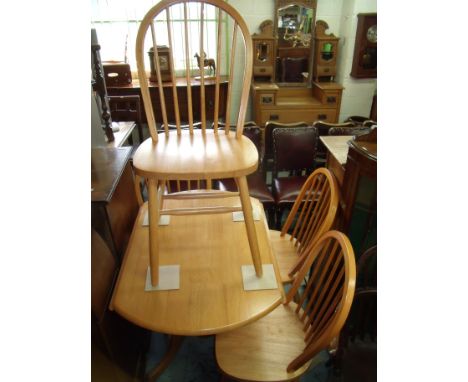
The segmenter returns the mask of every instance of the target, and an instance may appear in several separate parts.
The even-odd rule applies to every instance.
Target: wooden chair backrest
[[[331,229],[333,223],[337,212],[339,200],[339,189],[337,181],[331,171],[326,168],[318,168],[310,175],[304,184],[281,230],[281,237],[290,232],[290,240],[293,241],[299,255],[298,260],[295,265],[290,271],[289,275],[293,276],[301,266],[304,260],[304,250],[315,241],[324,233]]]
[[[340,123],[332,123],[321,121],[316,121],[311,125],[318,129],[319,136],[325,136],[329,135],[329,130],[333,128],[350,128],[357,127],[356,123],[351,121]]]
[[[225,115],[229,125],[231,113],[237,116],[235,137],[240,138],[242,134],[248,102],[252,73],[253,57],[252,41],[248,27],[238,12],[229,4],[221,0],[204,0],[186,2],[179,0],[162,0],[148,11],[141,23],[137,34],[136,51],[137,67],[143,101],[151,137],[154,143],[158,141],[156,121],[148,86],[148,77],[145,65],[145,56],[150,47],[145,47],[145,37],[149,32],[151,44],[161,107],[161,121],[165,128],[165,135],[169,135],[167,112],[165,102],[160,64],[157,46],[162,43],[167,44],[169,51],[169,65],[171,69],[171,79],[175,116],[175,123],[179,136],[181,132],[181,125],[175,75],[174,51],[183,50],[185,78],[187,82],[188,120],[190,133],[193,134],[193,108],[191,84],[192,69],[195,53],[205,52],[205,15],[214,10],[217,19],[215,86],[215,102],[213,116],[207,116],[205,108],[205,85],[204,68],[201,64],[198,72],[200,83],[200,106],[202,129],[203,133],[207,127],[207,119],[214,122],[214,132],[218,134],[218,123],[220,112],[220,87],[222,51],[229,50],[230,61],[227,65],[229,74]],[[175,15],[182,15],[183,23],[183,44],[174,46]],[[238,34],[244,46],[244,52],[243,69],[236,58],[238,53],[237,38]],[[240,101],[234,100],[233,86],[234,80],[241,83]],[[194,46],[190,46],[189,34],[196,30],[199,34],[199,42]],[[167,25],[157,35],[155,24],[156,17],[159,22],[163,22]],[[195,24],[193,14],[190,23],[188,15],[189,6],[192,11],[196,9],[197,26]],[[230,42],[227,47],[222,47],[226,38],[230,38]],[[218,22],[224,18],[229,19],[226,23]],[[225,129],[225,133],[229,134],[230,129]],[[223,23],[227,26],[223,32]],[[238,111],[233,108],[238,104]],[[232,25],[232,31],[227,29]]]
[[[301,127],[311,126],[305,122],[283,123],[271,121],[267,121],[265,125],[264,138],[264,155],[265,159],[273,159],[273,130],[276,128]]]
[[[279,171],[301,172],[303,169],[310,173],[315,165],[315,160],[318,138],[317,129],[308,125],[304,127],[274,128],[273,133],[274,163],[273,168],[273,178],[277,177]]]
[[[302,353],[295,357],[288,366],[287,372],[295,371],[322,350],[328,347],[333,338],[337,336],[342,328],[350,311],[355,289],[356,267],[353,249],[349,240],[343,233],[336,231],[328,231],[312,246],[306,247],[307,256],[305,261],[294,280],[291,288],[286,297],[286,304],[290,304],[293,300],[298,302],[295,311],[303,325],[305,336],[305,347]],[[302,286],[305,280],[305,287]]]
[[[360,136],[368,134],[371,132],[371,128],[364,127],[358,126],[360,127],[353,126],[355,127],[331,127],[328,132],[328,135],[332,136],[351,135],[356,136]]]

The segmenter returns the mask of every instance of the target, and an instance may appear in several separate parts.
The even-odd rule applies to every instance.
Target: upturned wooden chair
[[[307,248],[307,258],[294,280],[291,288],[286,297],[286,302],[261,319],[239,329],[216,335],[215,352],[218,365],[224,374],[237,380],[254,381],[287,381],[296,380],[317,362],[316,355],[322,350],[327,349],[332,339],[338,335],[349,313],[353,299],[355,287],[356,268],[353,250],[348,238],[344,234],[337,231],[328,231],[314,245]],[[292,302],[297,293],[300,298]],[[306,285],[302,286],[307,276]]]
[[[273,251],[277,261],[282,282],[287,283],[292,282],[294,274],[298,271],[304,260],[307,253],[306,247],[315,241],[324,233],[331,229],[337,211],[339,200],[339,188],[336,180],[331,171],[325,168],[318,168],[307,179],[301,189],[281,231],[270,230],[270,238]]]
[[[253,143],[243,135],[243,131],[252,75],[253,51],[249,29],[240,15],[232,6],[221,0],[205,0],[184,2],[180,0],[163,0],[150,9],[144,17],[138,31],[136,45],[137,66],[144,106],[151,138],[142,143],[135,153],[133,162],[136,174],[145,178],[148,186],[150,258],[151,280],[153,286],[158,284],[158,224],[160,214],[173,215],[217,213],[243,211],[252,259],[257,276],[263,275],[246,176],[256,170],[258,165],[258,152]],[[235,178],[240,191],[233,193],[208,191],[194,193],[192,198],[207,197],[240,197],[242,207],[217,207],[176,210],[164,210],[162,190],[167,181],[176,180],[216,179]],[[208,17],[217,19],[215,90],[214,115],[206,116],[205,93],[205,75],[203,66],[199,68],[194,58],[195,52],[207,52],[206,21]],[[222,49],[229,50],[231,61],[227,63],[229,76],[225,114],[227,124],[231,125],[231,115],[235,116],[236,131],[218,129],[218,124],[221,113],[219,96],[221,68],[226,66],[221,64]],[[175,78],[176,66],[175,51],[184,50],[180,63],[187,83],[187,106],[189,130],[182,129]],[[156,119],[148,86],[148,75],[144,57],[151,46],[153,50],[153,57],[161,109],[160,119],[164,127],[164,132],[158,134]],[[169,130],[167,112],[162,82],[169,68],[170,74],[176,130]],[[193,108],[191,82],[195,75],[200,82],[200,101],[201,129],[193,129]],[[168,46],[169,59],[160,63],[158,45]],[[238,101],[232,90],[234,80],[242,85]],[[200,38],[193,47],[188,36],[196,33]],[[174,44],[180,26],[183,36],[182,43]],[[229,47],[222,47],[227,35],[230,40]],[[238,63],[235,59],[242,48],[240,56],[245,58]],[[207,129],[207,120],[213,121],[213,129]]]

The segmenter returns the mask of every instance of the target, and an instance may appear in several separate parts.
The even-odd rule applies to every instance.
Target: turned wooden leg
[[[170,338],[167,350],[162,360],[151,371],[146,374],[145,381],[147,382],[151,382],[157,379],[164,371],[169,365],[175,357],[185,337],[183,336],[171,335]]]
[[[246,177],[244,176],[235,179],[238,185],[240,196],[247,232],[253,263],[255,270],[256,274],[258,277],[262,276],[263,272],[260,255],[257,237],[253,217],[252,206],[251,201],[249,195],[248,187]]]
[[[152,286],[157,286],[159,281],[159,251],[158,234],[159,214],[158,181],[159,180],[150,178],[148,181],[148,206],[149,228],[150,261],[151,281]]]

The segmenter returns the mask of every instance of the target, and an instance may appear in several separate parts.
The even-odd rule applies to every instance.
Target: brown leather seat
[[[317,129],[311,126],[306,127],[299,127],[277,128],[273,130],[274,163],[273,174],[273,185],[272,189],[277,211],[276,222],[277,227],[281,227],[281,219],[284,209],[292,206],[308,176],[315,167],[315,159],[318,137]],[[279,171],[287,171],[290,175],[287,177],[279,177]]]
[[[273,185],[274,199],[276,203],[294,203],[299,193],[299,191],[302,186],[307,178],[307,176],[294,176],[286,178],[275,178],[273,181]]]

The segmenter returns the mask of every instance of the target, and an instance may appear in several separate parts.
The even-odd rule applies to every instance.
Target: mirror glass
[[[277,26],[279,46],[304,47],[309,47],[312,39],[312,31],[314,27],[313,22],[313,9],[293,4],[278,9],[278,22]]]
[[[278,86],[311,86],[311,76],[307,75],[311,70],[312,60],[312,52],[313,38],[315,26],[315,1],[292,1],[290,2],[277,0],[278,7],[276,11],[275,30],[275,35],[277,38],[276,61],[276,68],[275,79]]]
[[[258,43],[256,48],[256,52],[257,58],[259,61],[264,62],[268,60],[268,44],[264,43]]]

